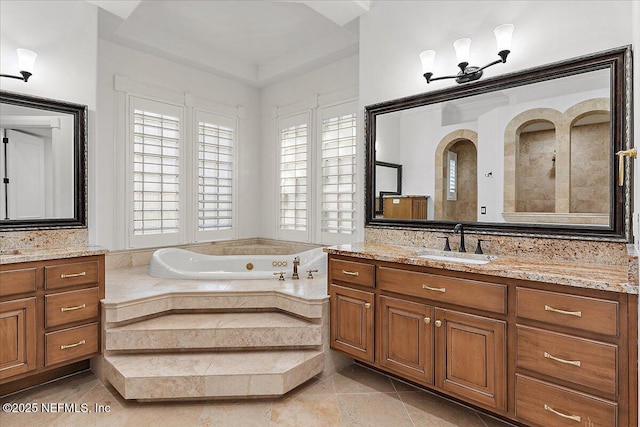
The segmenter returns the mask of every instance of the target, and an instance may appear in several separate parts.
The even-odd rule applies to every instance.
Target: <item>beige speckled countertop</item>
[[[638,294],[638,256],[632,244],[628,246],[628,266],[590,264],[567,261],[551,262],[547,260],[539,260],[520,257],[510,257],[499,255],[486,264],[470,264],[458,262],[436,260],[419,257],[427,248],[403,246],[375,243],[356,243],[330,247],[325,249],[328,254],[348,256],[365,259],[398,263],[471,273],[525,280],[537,281],[575,287],[633,294]],[[444,255],[455,255],[455,253],[440,253]],[[440,251],[428,251],[436,254]]]
[[[14,249],[4,252],[0,252],[0,265],[9,264],[56,259],[70,258],[106,254],[108,250],[99,246],[87,245],[81,246],[70,246],[54,248],[20,249]]]

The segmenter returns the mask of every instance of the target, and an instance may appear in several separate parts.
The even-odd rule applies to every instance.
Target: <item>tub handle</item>
[[[279,275],[278,281],[284,281],[285,279],[284,274],[286,273],[283,271],[279,271],[281,272],[274,272],[273,275]]]

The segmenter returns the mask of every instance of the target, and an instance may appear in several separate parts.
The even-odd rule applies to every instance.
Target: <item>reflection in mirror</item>
[[[395,162],[403,165],[403,194],[429,198],[425,220],[473,222],[575,223],[585,225],[609,225],[609,190],[613,174],[610,169],[609,154],[611,127],[609,115],[610,70],[606,69],[552,80],[380,115],[376,124],[376,162]],[[376,174],[376,189],[382,178]]]
[[[86,227],[86,172],[85,159],[86,145],[87,107],[83,105],[0,91],[0,131],[3,141],[0,151],[0,229],[23,229],[69,227]]]
[[[383,162],[376,162],[375,175],[376,173],[376,188],[373,190],[376,195],[376,214],[383,216],[384,214],[384,198],[389,195],[398,195],[402,194],[402,165],[393,163]]]
[[[71,114],[57,113],[19,106],[0,104],[0,132],[3,138],[3,146],[0,152],[0,164],[2,168],[3,184],[0,188],[0,212],[5,220],[13,220],[73,217],[74,201],[74,169],[73,164],[74,142],[74,119]]]

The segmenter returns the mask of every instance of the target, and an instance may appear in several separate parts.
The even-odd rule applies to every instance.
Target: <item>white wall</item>
[[[97,190],[99,196],[96,202],[99,212],[95,231],[97,243],[110,249],[123,249],[124,223],[122,219],[122,207],[115,204],[117,187],[115,182],[124,172],[123,165],[116,163],[116,151],[123,141],[117,141],[116,93],[114,89],[114,75],[120,75],[134,82],[165,89],[177,93],[190,93],[201,99],[231,107],[245,107],[245,118],[239,120],[238,139],[238,188],[237,209],[239,238],[261,236],[260,219],[262,215],[261,190],[257,184],[261,178],[260,172],[263,161],[259,154],[262,137],[260,133],[259,89],[204,72],[100,39],[98,47],[98,107],[100,114],[98,125],[98,154],[100,162],[97,166],[98,185]]]
[[[317,101],[318,95],[340,94],[344,91],[354,93],[357,97],[358,79],[358,57],[354,56],[336,62],[329,65],[280,83],[274,84],[263,89],[261,95],[261,112],[262,124],[260,137],[261,141],[260,162],[262,167],[260,189],[262,194],[260,212],[262,237],[273,238],[277,237],[276,201],[278,196],[279,186],[277,180],[277,122],[276,111],[291,110],[292,114],[298,106],[300,110],[307,109]],[[363,168],[362,162],[364,150],[361,143],[358,152],[360,164],[358,165],[361,171],[358,175],[363,178]],[[361,113],[358,120],[358,131],[362,132],[364,126]],[[358,227],[361,233],[363,229],[363,221],[360,215]],[[363,188],[364,179],[358,188]]]
[[[87,105],[89,110],[88,156],[89,206],[88,218],[90,240],[95,243],[97,222],[96,197],[96,118],[97,39],[98,35],[97,8],[83,1],[65,1],[61,2],[41,1],[19,1],[1,0],[0,5],[0,73],[18,75],[16,48],[26,48],[34,51],[38,54],[33,74],[27,83],[17,80],[5,78],[0,78],[0,89],[15,92]]]

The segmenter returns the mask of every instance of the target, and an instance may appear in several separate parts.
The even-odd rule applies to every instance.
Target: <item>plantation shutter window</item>
[[[133,246],[142,246],[178,242],[181,238],[181,213],[180,182],[182,147],[181,133],[182,109],[176,106],[131,97],[131,149],[132,217],[131,242]]]
[[[308,129],[307,124],[281,129],[280,182],[280,228],[286,230],[306,231],[307,227],[307,139]]]
[[[236,184],[235,175],[236,150],[235,143],[236,125],[233,119],[202,112],[197,112],[197,187],[198,201],[196,234],[200,234],[197,240],[204,240],[208,238],[234,238],[234,220],[235,188]]]
[[[355,217],[356,211],[355,202],[356,185],[355,180],[356,168],[356,114],[349,114],[336,117],[332,117],[322,120],[322,164],[321,231],[328,233],[353,234],[355,230]]]

